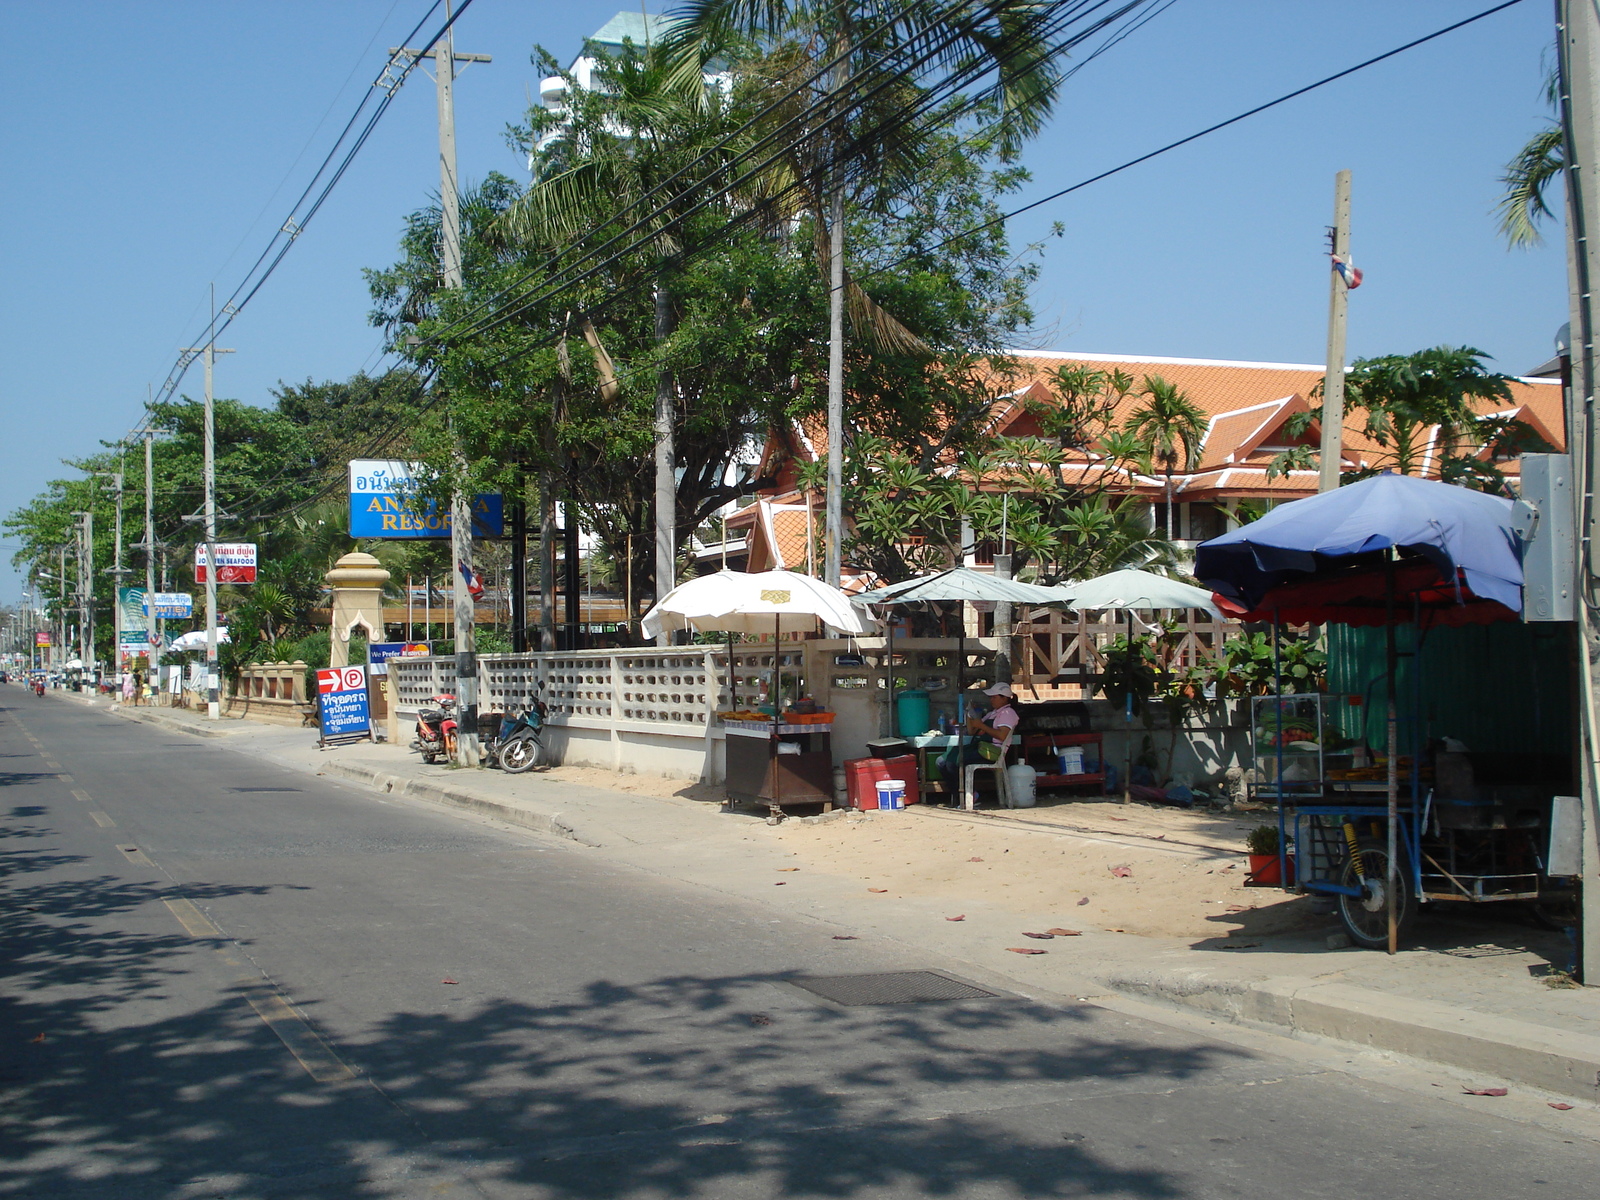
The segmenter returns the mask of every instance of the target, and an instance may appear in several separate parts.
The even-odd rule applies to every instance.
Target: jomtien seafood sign
[[[257,568],[257,545],[252,543],[215,543],[218,584],[244,584],[256,582]],[[196,547],[195,579],[197,583],[204,584],[207,580],[207,546],[202,543]]]
[[[421,465],[391,460],[352,460],[349,464],[350,507],[350,533],[352,537],[392,539],[409,538],[444,538],[450,536],[451,522],[448,507],[418,494],[433,480]],[[503,506],[500,494],[478,494],[472,500],[473,537],[498,537],[503,535]]]

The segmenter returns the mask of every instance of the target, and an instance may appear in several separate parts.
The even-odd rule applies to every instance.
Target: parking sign
[[[319,669],[317,673],[318,698],[322,745],[331,741],[371,738],[371,726],[368,699],[366,666],[359,666]]]

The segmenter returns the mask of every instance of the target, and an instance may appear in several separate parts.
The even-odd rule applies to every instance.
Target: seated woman
[[[948,791],[955,788],[961,768],[969,764],[1001,762],[1020,722],[1020,716],[1014,705],[1014,693],[1011,685],[1001,682],[987,689],[982,693],[989,698],[990,709],[986,715],[968,714],[966,726],[970,738],[961,750],[959,764],[957,760],[958,747],[953,746],[938,759],[938,768]]]

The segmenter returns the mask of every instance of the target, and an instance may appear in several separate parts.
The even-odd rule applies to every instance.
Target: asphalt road
[[[15,687],[0,688],[0,782],[5,786],[0,905],[0,1197],[128,1199],[227,1197],[761,1198],[1056,1197],[1501,1200],[1596,1194],[1595,1145],[1320,1065],[1288,1043],[1264,1049],[1089,1005],[998,996],[963,1001],[848,1007],[825,1003],[787,981],[796,977],[943,967],[870,939],[836,940],[840,930],[615,864],[599,850],[532,836],[341,785]]]

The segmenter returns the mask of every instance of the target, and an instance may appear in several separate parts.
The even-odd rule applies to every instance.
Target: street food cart
[[[849,637],[875,633],[875,622],[841,590],[809,576],[783,571],[753,573],[721,571],[692,579],[668,592],[642,619],[641,628],[646,638],[677,630],[726,632],[730,638],[728,700],[734,704],[732,634],[772,635],[774,650],[768,695],[770,712],[746,714],[732,708],[723,714],[726,791],[730,807],[744,801],[767,805],[769,824],[782,820],[786,805],[819,804],[830,808],[834,799],[830,714],[784,709],[782,661],[776,642],[785,634],[814,633],[821,624]]]
[[[1281,506],[1260,520],[1198,547],[1195,573],[1240,620],[1272,622],[1275,648],[1285,626],[1334,624],[1381,627],[1386,643],[1381,696],[1359,696],[1385,704],[1384,745],[1368,748],[1363,739],[1334,747],[1339,727],[1328,707],[1347,698],[1281,692],[1257,699],[1251,712],[1259,795],[1278,807],[1278,887],[1334,897],[1345,928],[1356,944],[1395,952],[1399,934],[1420,902],[1525,900],[1556,909],[1571,896],[1561,881],[1548,878],[1541,836],[1549,829],[1549,803],[1504,804],[1452,788],[1450,751],[1431,755],[1420,720],[1400,721],[1397,689],[1400,626],[1411,627],[1409,657],[1416,661],[1424,639],[1435,629],[1517,620],[1522,607],[1520,543],[1512,529],[1510,500],[1410,477],[1385,475]]]

